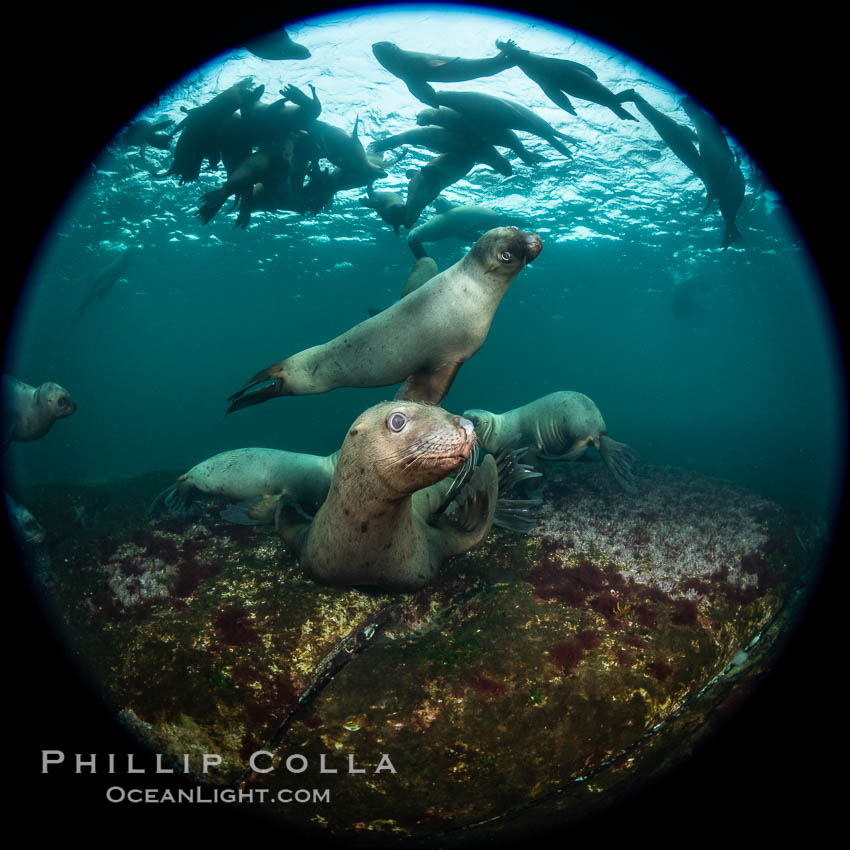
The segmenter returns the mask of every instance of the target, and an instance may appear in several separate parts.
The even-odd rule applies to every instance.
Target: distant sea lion
[[[150,512],[155,513],[165,508],[180,513],[187,512],[193,501],[203,495],[223,498],[235,503],[222,514],[224,518],[243,523],[255,523],[272,522],[278,497],[283,491],[308,514],[313,515],[325,499],[331,482],[338,452],[325,456],[299,453],[267,448],[241,448],[220,453],[197,464],[158,495],[151,505]]]
[[[455,205],[443,198],[437,198],[432,204],[437,213],[423,223],[418,225],[411,230],[408,236],[409,245],[433,242],[449,238],[468,239],[477,239],[480,234],[501,224],[508,224],[509,216],[487,207],[471,205]]]
[[[130,123],[117,139],[119,144],[126,146],[139,146],[141,160],[145,160],[146,147],[149,145],[162,150],[169,150],[171,141],[171,134],[162,131],[174,124],[173,119],[168,119],[154,123],[143,119]]]
[[[431,54],[403,50],[391,42],[377,42],[372,45],[373,54],[380,64],[393,75],[404,81],[412,95],[430,106],[436,106],[434,89],[427,82],[461,82],[494,75],[512,66],[514,62],[502,53],[494,57],[479,59],[465,59],[458,57],[447,57]]]
[[[72,325],[76,325],[93,302],[106,296],[120,279],[124,276],[135,251],[132,246],[117,253],[113,261],[98,273],[90,285],[83,299],[71,317],[70,321]]]
[[[405,215],[405,202],[397,193],[374,191],[371,182],[367,187],[367,197],[359,200],[361,205],[375,210],[381,219],[392,227],[396,235],[398,235],[400,226],[403,224]]]
[[[259,372],[231,397],[228,413],[278,396],[320,393],[342,386],[377,387],[405,381],[397,397],[437,404],[445,397],[460,366],[478,351],[486,338],[495,311],[515,276],[541,252],[539,236],[503,226],[489,231],[480,238],[465,257],[393,305],[328,342],[304,350]],[[268,381],[272,384],[246,394],[250,387]]]
[[[75,412],[76,406],[67,390],[54,382],[45,382],[36,388],[8,375],[3,375],[4,451],[11,441],[31,441],[41,438],[49,431],[56,420],[69,416]]]
[[[451,108],[474,123],[491,130],[501,130],[508,129],[524,131],[540,137],[565,156],[572,159],[572,153],[557,139],[565,139],[576,145],[576,140],[553,127],[526,107],[509,100],[477,92],[451,91],[437,91],[436,98],[438,105]]]
[[[638,120],[620,105],[623,96],[615,94],[598,81],[596,74],[585,66],[571,61],[541,56],[520,48],[512,39],[504,42],[496,40],[496,47],[510,59],[531,79],[538,84],[546,96],[558,106],[573,115],[577,114],[567,95],[572,95],[578,98],[605,106],[610,109],[621,119]]]
[[[404,225],[408,229],[412,228],[427,205],[436,199],[443,190],[465,176],[474,164],[473,158],[465,154],[457,153],[446,153],[435,157],[420,169],[411,169],[407,172],[408,184]]]
[[[493,145],[484,141],[475,135],[454,131],[442,126],[420,126],[369,144],[368,151],[381,152],[405,145],[426,148],[436,153],[455,153],[471,156],[475,162],[482,162],[505,176],[510,176],[513,172],[511,164],[497,151]]]
[[[11,530],[16,540],[21,544],[25,545],[40,544],[46,539],[46,531],[27,508],[18,502],[6,492],[4,492],[5,505]]]
[[[317,581],[340,586],[363,585],[401,591],[418,589],[433,578],[445,558],[466,551],[484,540],[492,525],[498,493],[498,477],[493,457],[488,455],[466,486],[462,522],[454,524],[439,514],[435,516],[432,499],[414,500],[414,494],[439,482],[471,459],[476,440],[472,423],[433,405],[397,401],[380,403],[362,413],[352,425],[342,445],[328,496],[309,524],[282,499],[276,526],[284,540],[297,551],[300,563]]]
[[[253,39],[243,45],[248,51],[259,58],[267,60],[302,60],[312,57],[308,48],[293,41],[284,28]]]
[[[741,235],[736,225],[735,218],[744,198],[746,188],[744,178],[723,131],[717,120],[703,109],[693,98],[686,96],[681,104],[694,123],[699,141],[699,152],[703,170],[703,179],[707,186],[709,204],[713,198],[717,198],[725,226],[722,246],[724,250],[733,242],[740,241]]]
[[[519,446],[529,445],[541,458],[554,460],[574,460],[583,455],[589,445],[593,444],[620,485],[629,493],[636,492],[632,467],[637,455],[629,446],[612,440],[607,433],[605,423],[598,408],[591,399],[579,392],[559,391],[545,396],[518,408],[498,414],[478,409],[466,410],[463,415],[474,423],[479,442],[486,450],[495,453],[510,443],[516,434],[520,434]]]
[[[655,108],[632,88],[621,93],[619,97],[622,102],[633,102],[642,115],[647,119],[659,136],[668,146],[675,155],[699,178],[703,179],[703,169],[699,153],[694,143],[698,140],[697,134],[689,127],[676,121]]]
[[[483,127],[475,124],[455,110],[445,106],[437,108],[428,108],[420,111],[416,117],[417,124],[426,128],[432,125],[441,126],[454,132],[468,137],[480,139],[485,143],[510,149],[526,164],[533,165],[546,160],[543,156],[527,149],[517,135],[511,130],[503,127],[499,128],[488,126]]]

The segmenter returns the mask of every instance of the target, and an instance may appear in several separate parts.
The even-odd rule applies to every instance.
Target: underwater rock
[[[45,544],[50,557],[38,575],[76,657],[84,658],[117,717],[171,764],[188,763],[204,787],[228,786],[265,793],[264,802],[248,807],[294,827],[344,840],[350,846],[423,840],[449,847],[468,839],[522,835],[535,824],[576,821],[679,762],[712,726],[711,719],[749,678],[771,665],[808,566],[799,536],[783,509],[752,492],[679,469],[646,467],[637,498],[623,493],[600,462],[553,465],[547,476],[538,526],[528,537],[495,530],[480,548],[455,559],[432,584],[415,593],[393,594],[321,586],[308,579],[272,529],[224,524],[212,505],[192,520],[144,517],[139,508],[174,477],[164,473],[95,488],[43,486],[22,494],[54,532]],[[109,503],[95,528],[79,528],[68,504]],[[274,801],[278,792],[299,788],[319,796],[296,806]],[[221,765],[202,776],[199,757],[206,752],[221,755]]]

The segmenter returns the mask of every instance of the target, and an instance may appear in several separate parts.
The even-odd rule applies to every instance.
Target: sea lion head
[[[470,260],[478,263],[486,273],[511,279],[528,263],[533,261],[539,254],[542,248],[541,240],[537,234],[524,232],[513,226],[493,228],[482,235],[472,248],[467,256]]]
[[[372,43],[372,53],[380,64],[392,73],[396,72],[392,70],[396,65],[397,61],[401,54],[401,49],[395,44],[391,42],[384,41]]]
[[[351,427],[340,451],[339,469],[364,470],[359,474],[377,478],[383,488],[400,498],[438,482],[470,459],[476,443],[473,424],[468,419],[450,413],[438,406],[407,401],[390,401],[373,406],[360,415]]]
[[[471,409],[463,412],[463,417],[472,422],[475,429],[476,436],[481,446],[486,448],[487,444],[495,429],[495,419],[494,414],[489,411],[482,409]]]
[[[56,383],[46,382],[39,386],[36,394],[38,404],[53,415],[55,419],[64,418],[74,413],[76,409],[76,405],[73,401],[68,391]]]

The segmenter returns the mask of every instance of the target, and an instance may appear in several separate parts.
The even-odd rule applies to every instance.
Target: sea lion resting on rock
[[[31,441],[41,438],[49,431],[56,420],[69,416],[75,412],[76,406],[67,390],[54,382],[46,382],[36,388],[8,375],[3,375],[4,451],[11,441]]]
[[[492,526],[498,492],[498,476],[493,456],[486,456],[457,500],[461,507],[449,521],[440,511],[433,489],[426,498],[414,499],[414,494],[440,482],[465,463],[472,462],[475,437],[472,423],[433,405],[397,401],[378,404],[361,414],[351,427],[343,443],[327,499],[309,524],[282,499],[277,518],[278,533],[297,551],[300,564],[317,580],[328,584],[373,586],[393,590],[416,590],[432,579],[446,558],[469,550],[483,540]]]
[[[632,466],[637,455],[629,446],[612,440],[607,433],[605,423],[598,408],[591,399],[579,392],[562,391],[552,393],[518,408],[499,414],[479,409],[466,410],[463,415],[474,423],[479,442],[487,451],[496,453],[519,433],[518,446],[530,445],[530,455],[536,453],[542,458],[552,460],[574,460],[583,455],[589,445],[593,444],[620,485],[628,492],[636,493]]]
[[[251,447],[222,452],[194,466],[156,497],[150,508],[152,514],[164,508],[180,513],[188,512],[193,501],[203,495],[224,498],[235,503],[222,512],[222,518],[245,524],[272,522],[278,498],[283,492],[306,513],[312,515],[324,501],[332,478],[338,452],[326,456],[298,453],[274,449]]]
[[[493,315],[514,277],[539,254],[542,246],[539,237],[508,226],[487,231],[461,260],[385,310],[326,343],[305,350],[260,371],[231,396],[228,413],[278,396],[322,393],[341,386],[378,387],[405,381],[397,397],[437,404],[445,397],[460,366],[478,351],[487,336]],[[272,384],[247,394],[247,389],[269,380]]]

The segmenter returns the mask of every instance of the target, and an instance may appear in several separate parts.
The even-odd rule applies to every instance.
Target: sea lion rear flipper
[[[619,484],[625,490],[631,494],[637,493],[634,477],[633,465],[637,458],[637,453],[627,445],[613,440],[606,434],[601,434],[599,441],[599,449],[601,456]]]
[[[185,474],[179,477],[176,482],[161,492],[151,504],[148,510],[148,514],[155,514],[165,510],[169,512],[185,515],[191,513],[194,500],[197,496],[199,491],[188,479]]]
[[[498,471],[493,456],[488,454],[476,469],[469,481],[461,487],[456,495],[451,508],[437,520],[436,527],[443,531],[446,556],[467,551],[482,542],[492,528],[498,496]]]
[[[495,460],[498,472],[499,491],[493,524],[499,527],[522,533],[527,533],[537,526],[536,509],[544,503],[541,498],[510,498],[509,495],[514,488],[531,480],[541,478],[542,474],[529,465],[521,462],[527,453],[529,447],[515,448],[521,436],[518,432],[495,456]]]

